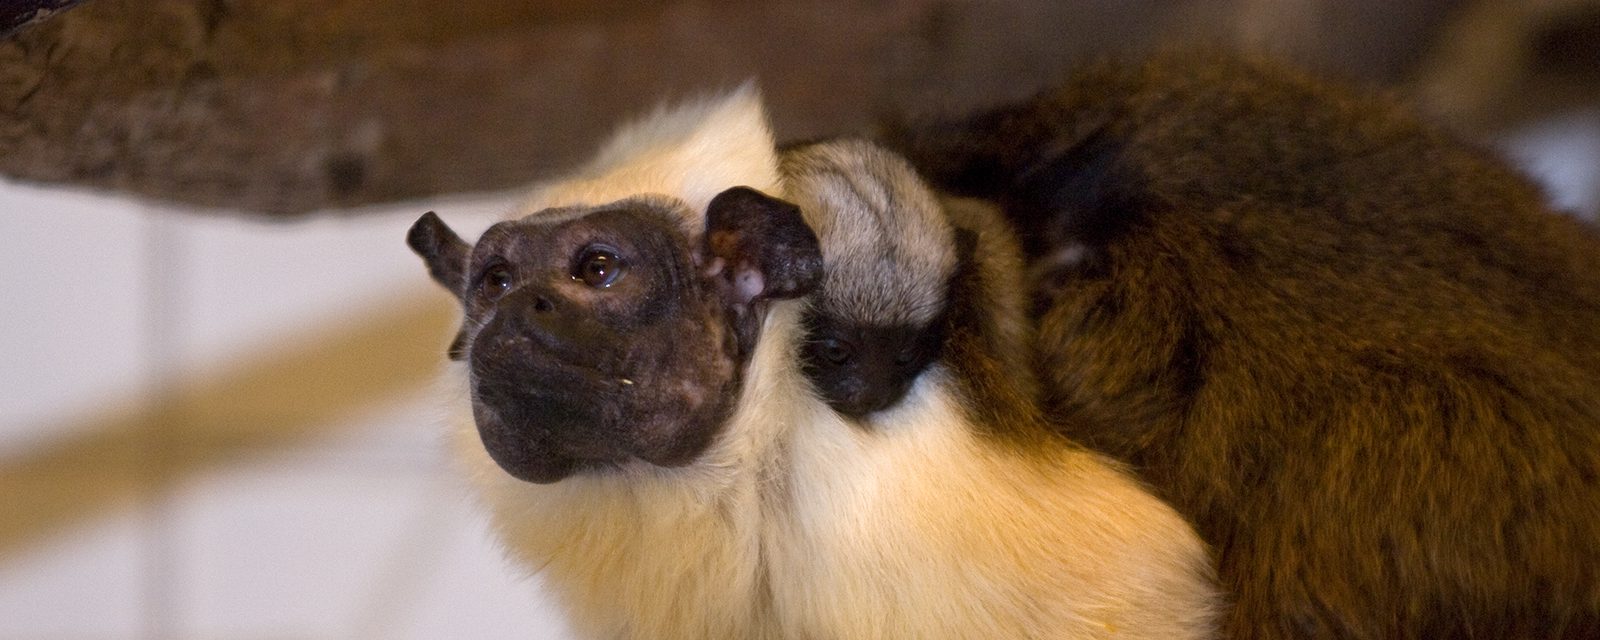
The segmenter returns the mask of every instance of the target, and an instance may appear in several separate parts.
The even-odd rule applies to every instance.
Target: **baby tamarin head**
[[[782,171],[788,183],[787,194],[799,204],[819,239],[825,270],[822,287],[813,295],[805,321],[808,336],[802,348],[803,369],[819,393],[836,411],[858,418],[893,406],[903,398],[914,381],[940,355],[951,279],[960,261],[957,234],[937,199],[904,159],[863,140],[834,140],[787,149],[782,156]]]
[[[430,212],[412,227],[407,243],[425,260],[433,277],[463,302],[465,321],[451,354],[469,365],[474,420],[485,447],[495,462],[513,476],[529,482],[552,483],[577,472],[604,469],[638,461],[665,467],[687,465],[709,446],[731,414],[741,389],[743,367],[754,345],[767,301],[808,294],[821,278],[821,258],[815,238],[794,206],[743,187],[720,193],[708,206],[702,233],[686,204],[668,197],[635,197],[596,207],[551,209],[494,225],[471,247]]]

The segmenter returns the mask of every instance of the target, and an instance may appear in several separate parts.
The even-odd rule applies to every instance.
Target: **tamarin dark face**
[[[952,277],[959,262],[954,228],[942,203],[905,160],[867,140],[842,138],[786,148],[781,161],[791,195],[800,202],[821,243],[826,271],[819,293],[811,298],[805,321],[807,336],[801,351],[803,369],[818,394],[837,412],[859,419],[899,404],[919,376],[940,356]]]
[[[432,213],[424,215],[411,230],[407,243],[425,260],[434,278],[462,300],[465,321],[451,354],[469,365],[475,424],[489,454],[507,473],[528,482],[549,483],[586,470],[601,470],[635,460],[666,467],[688,465],[713,442],[734,408],[767,301],[804,295],[821,279],[821,260],[816,241],[793,205],[738,187],[711,201],[704,236],[694,240],[682,231],[683,205],[667,199],[630,199],[586,210],[547,211],[492,226],[471,248]]]
[[[825,401],[838,412],[858,418],[895,406],[905,395],[913,382],[939,356],[943,339],[943,323],[936,319],[927,325],[874,326],[855,322],[813,310],[805,316],[806,340],[801,350],[803,370]]]

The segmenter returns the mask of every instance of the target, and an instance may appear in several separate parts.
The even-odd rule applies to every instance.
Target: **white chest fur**
[[[868,431],[845,423],[814,398],[794,365],[798,304],[775,305],[751,364],[741,405],[718,445],[686,469],[662,470],[642,465],[616,473],[580,475],[549,486],[521,483],[498,470],[483,452],[466,412],[459,416],[462,449],[511,555],[531,570],[540,571],[570,613],[574,627],[589,638],[874,638],[1087,637],[1176,638],[1204,636],[1214,611],[1202,547],[1181,519],[1105,461],[1075,449],[1025,453],[1003,450],[977,438],[953,402],[943,371],[930,370],[904,402]]]

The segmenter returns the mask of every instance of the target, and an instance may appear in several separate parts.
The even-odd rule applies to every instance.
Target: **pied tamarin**
[[[1206,551],[1185,522],[1117,467],[1043,427],[1031,397],[1015,388],[993,334],[992,286],[979,265],[952,265],[944,349],[893,410],[875,415],[867,429],[835,411],[813,389],[801,365],[806,300],[824,280],[823,252],[800,210],[786,201],[777,153],[756,96],[745,90],[719,100],[661,112],[621,132],[586,169],[538,189],[516,213],[469,246],[431,213],[418,221],[408,239],[438,281],[461,300],[466,314],[446,383],[464,457],[510,556],[541,576],[585,638],[1199,638],[1211,636],[1217,605]],[[861,277],[896,278],[915,274],[866,272]]]

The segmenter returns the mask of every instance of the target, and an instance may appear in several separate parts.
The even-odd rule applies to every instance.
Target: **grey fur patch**
[[[943,311],[949,280],[958,265],[952,228],[936,197],[904,159],[864,140],[842,139],[801,147],[784,154],[781,169],[787,180],[787,193],[797,202],[821,244],[825,270],[823,286],[812,302],[821,313],[871,326],[927,326]]]

